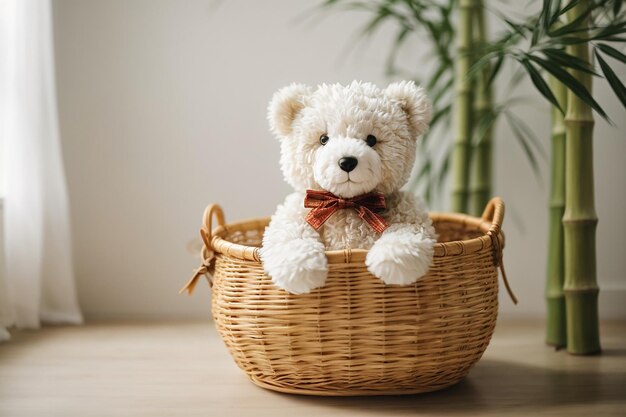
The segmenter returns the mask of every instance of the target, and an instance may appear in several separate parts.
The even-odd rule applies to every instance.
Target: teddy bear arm
[[[305,219],[308,211],[303,205],[304,197],[301,193],[293,193],[288,195],[283,204],[278,207],[276,212],[272,217],[269,225],[265,232],[263,239],[263,246],[267,246],[302,239],[322,242],[319,233],[308,224]]]
[[[291,194],[277,210],[264,234],[262,247],[260,253],[265,272],[270,276],[275,285],[291,293],[297,294],[306,293],[323,285],[326,279],[328,266],[324,246],[319,235],[304,219],[306,211],[302,205],[302,197],[297,194]]]
[[[427,273],[433,258],[435,240],[432,236],[431,226],[402,223],[398,223],[389,227],[376,242],[370,250],[366,258],[366,265],[371,273],[382,280],[387,284],[407,285],[413,283]]]
[[[432,262],[436,234],[424,203],[409,193],[399,193],[393,200],[393,208],[389,211],[387,219],[391,226],[383,233],[370,250],[366,259],[366,264],[371,273],[389,284],[407,285],[414,282],[422,276],[426,274]]]

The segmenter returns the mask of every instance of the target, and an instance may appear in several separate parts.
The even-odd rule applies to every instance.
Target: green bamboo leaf
[[[473,136],[473,145],[477,146],[481,144],[490,128],[494,125],[498,118],[499,114],[494,108],[494,110],[485,114],[479,118],[477,126]]]
[[[421,23],[429,29],[430,33],[431,33],[437,37],[441,36],[443,31],[442,31],[440,26],[429,20],[422,19],[420,22]]]
[[[526,38],[526,32],[522,26],[511,21],[509,19],[503,18],[503,21],[516,33],[524,38]]]
[[[427,203],[429,206],[432,205],[433,198],[432,195],[433,194],[432,191],[433,189],[431,185],[430,186],[430,181],[428,181],[424,192],[424,198]]]
[[[452,153],[450,148],[449,147],[445,154],[446,155],[439,170],[437,181],[437,187],[440,188],[442,187],[449,172],[450,164],[451,157]]]
[[[617,18],[621,20],[609,22],[608,24],[603,24],[599,26],[595,26],[591,27],[589,31],[589,35],[580,38],[585,41],[596,40],[600,40],[609,41],[609,39],[621,39],[619,35],[622,35],[626,33],[626,20],[624,15],[624,17]],[[583,29],[579,29],[579,33],[583,31]]]
[[[596,50],[595,55],[606,78],[614,92],[625,108],[626,106],[626,88],[621,82],[619,78],[613,71],[608,64],[600,55]]]
[[[385,66],[386,68],[386,73],[390,74],[394,71],[396,59],[400,49],[406,38],[411,32],[411,28],[407,26],[403,26],[396,37],[391,50],[388,55],[387,61]]]
[[[489,65],[491,61],[496,55],[492,54],[488,54],[483,56],[474,63],[470,68],[466,76],[466,78],[473,79],[479,74]]]
[[[489,76],[486,83],[486,88],[489,88],[492,84],[495,78],[499,72],[502,66],[504,59],[504,55],[500,55],[497,59],[496,62],[491,69]]]
[[[581,1],[579,0],[573,0],[569,2],[568,3],[564,8],[559,11],[558,16],[559,17],[565,14],[574,7]]]
[[[429,187],[429,181],[423,182],[424,174],[421,175],[416,175],[412,177],[407,186],[407,188],[411,190],[415,190],[418,186],[420,182],[424,184],[425,182],[425,187]],[[426,162],[419,161],[421,162],[417,162],[418,166],[421,166],[420,170],[420,174],[424,169],[424,165],[422,165]],[[426,158],[425,157],[424,161],[428,162],[429,158]]]
[[[623,63],[626,63],[626,55],[621,52],[618,50],[606,44],[598,43],[594,45],[597,48],[607,55],[620,61]]]
[[[446,94],[450,92],[454,84],[454,77],[450,77],[440,88],[438,91],[431,92],[433,102],[439,102],[439,100],[443,98]]]
[[[542,0],[542,9],[537,19],[538,20],[537,24],[533,25],[532,30],[531,46],[537,45],[539,39],[543,37],[544,33],[548,30],[550,25],[549,20],[550,11],[552,7],[552,0]]]
[[[444,107],[444,108],[436,110],[433,112],[433,116],[430,123],[431,128],[435,126],[438,123],[440,119],[444,118],[446,115],[450,114],[451,109],[451,105],[448,105]]]
[[[524,78],[524,68],[516,67],[513,74],[512,74],[510,83],[506,87],[510,90],[519,85]]]
[[[600,40],[618,36],[626,33],[626,26],[617,24],[619,25],[610,25],[604,27],[596,33],[592,35],[589,39],[594,40]]]
[[[349,1],[351,2],[343,1],[330,1],[332,2],[322,4],[321,7],[324,8],[329,8],[342,6],[342,10],[372,10],[367,3],[362,1]]]
[[[416,177],[419,180],[424,177],[429,175],[428,174],[430,173],[432,166],[431,160],[427,160],[423,165],[421,169]]]
[[[364,28],[362,29],[361,36],[364,37],[372,34],[384,20],[390,15],[389,10],[381,9],[379,14],[378,14],[366,24]]]
[[[563,45],[573,45],[587,43],[592,39],[590,38],[571,36],[562,36],[558,38],[559,43]]]
[[[580,24],[586,20],[594,9],[595,5],[591,5],[574,19],[561,26],[555,28],[551,30],[548,34],[552,37],[557,37],[573,33],[580,31]],[[567,6],[562,9],[561,16],[568,11],[573,7],[580,1],[576,0],[572,0]]]
[[[543,32],[541,24],[539,24],[532,29],[531,46],[535,46]]]
[[[534,132],[523,119],[520,118],[511,112],[506,110],[511,123],[512,121],[534,147],[538,153],[541,158],[545,161],[547,161],[548,157],[547,153],[541,142]]]
[[[400,2],[406,5],[405,6],[409,8],[413,14],[415,14],[419,15],[424,8],[425,6],[416,1],[410,0],[404,0]]]
[[[550,25],[550,20],[549,18],[551,10],[553,6],[551,0],[543,0],[542,4],[542,8],[540,16],[540,25],[537,25],[542,27],[542,30],[548,30]]]
[[[554,76],[557,80],[561,82],[571,91],[588,105],[594,109],[597,113],[608,121],[608,117],[606,113],[583,84],[570,74],[570,73],[554,63],[533,55],[528,55],[528,58],[539,65]]]
[[[614,19],[610,21],[610,26],[621,27],[622,27],[626,26],[626,21],[624,20],[623,20],[625,16],[623,15],[618,18],[619,19]]]
[[[514,135],[520,144],[528,160],[533,172],[535,175],[538,181],[541,181],[541,177],[538,163],[536,158],[524,135],[515,123],[511,121],[510,115],[507,111],[504,114]]]
[[[542,77],[538,70],[526,59],[521,59],[520,62],[524,67],[529,75],[533,83],[540,93],[552,104],[556,107],[563,113],[565,112],[561,107],[553,93],[548,85]]]
[[[597,76],[599,76],[587,62],[575,56],[569,54],[563,50],[554,48],[547,48],[540,51],[547,57],[547,58],[563,66],[581,71]]]
[[[614,16],[618,16],[622,7],[622,0],[615,0],[613,3],[613,14]]]
[[[550,28],[549,27],[553,25],[557,22],[558,22],[561,15],[559,14],[561,9],[561,0],[557,0],[553,2],[552,10],[551,8],[550,14],[549,25],[546,31]]]
[[[429,81],[427,85],[427,90],[432,90],[437,84],[444,74],[453,72],[453,67],[449,65],[441,63],[440,64],[430,80]]]

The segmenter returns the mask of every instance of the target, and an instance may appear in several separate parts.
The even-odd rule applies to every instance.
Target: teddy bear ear
[[[311,93],[311,89],[305,85],[294,83],[277,91],[273,96],[268,107],[268,118],[271,130],[278,135],[285,136],[289,135],[292,131],[292,126],[295,119],[298,114],[306,105],[306,100]]]
[[[425,93],[422,87],[417,86],[413,81],[402,81],[390,84],[385,90],[385,93],[389,98],[398,102],[403,110],[407,115],[413,135],[417,137],[427,132],[432,116],[432,111],[430,102]]]

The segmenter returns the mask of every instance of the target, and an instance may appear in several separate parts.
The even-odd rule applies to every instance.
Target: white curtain
[[[6,327],[37,328],[41,322],[56,323],[82,323],[74,281],[68,198],[60,144],[56,99],[51,8],[50,0],[0,0],[0,135],[3,157],[0,167],[3,171],[5,184],[4,207],[4,275],[4,282],[0,281],[0,338],[7,336]]]

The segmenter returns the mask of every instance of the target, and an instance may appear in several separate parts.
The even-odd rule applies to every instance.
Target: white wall
[[[266,104],[275,90],[295,80],[311,84],[359,79],[385,84],[382,68],[391,33],[387,31],[346,58],[349,43],[363,19],[362,15],[335,13],[331,18],[301,21],[318,1],[270,0],[264,1],[152,0],[54,0],[55,33],[61,128],[72,209],[76,268],[81,305],[88,318],[117,317],[176,317],[208,315],[209,291],[203,284],[192,298],[176,295],[198,261],[186,248],[197,235],[202,210],[209,201],[222,203],[229,220],[269,215],[290,189],[282,180],[278,165],[278,145],[270,136],[265,118]],[[544,185],[538,185],[520,149],[505,125],[497,129],[496,162],[496,191],[508,204],[506,264],[508,276],[521,301],[516,308],[503,296],[501,310],[504,315],[541,315],[544,309],[543,296],[547,216],[547,168],[543,163]],[[625,258],[620,248],[626,225],[624,213],[626,206],[626,149],[624,112],[604,85],[598,85],[596,92],[617,124],[613,128],[598,120],[596,131],[597,204],[600,221],[598,232],[599,276],[603,317],[626,316]],[[535,105],[519,111],[544,138],[549,127],[548,106],[538,99]],[[406,48],[420,53],[407,55],[406,64],[419,69],[429,64],[417,40]]]

